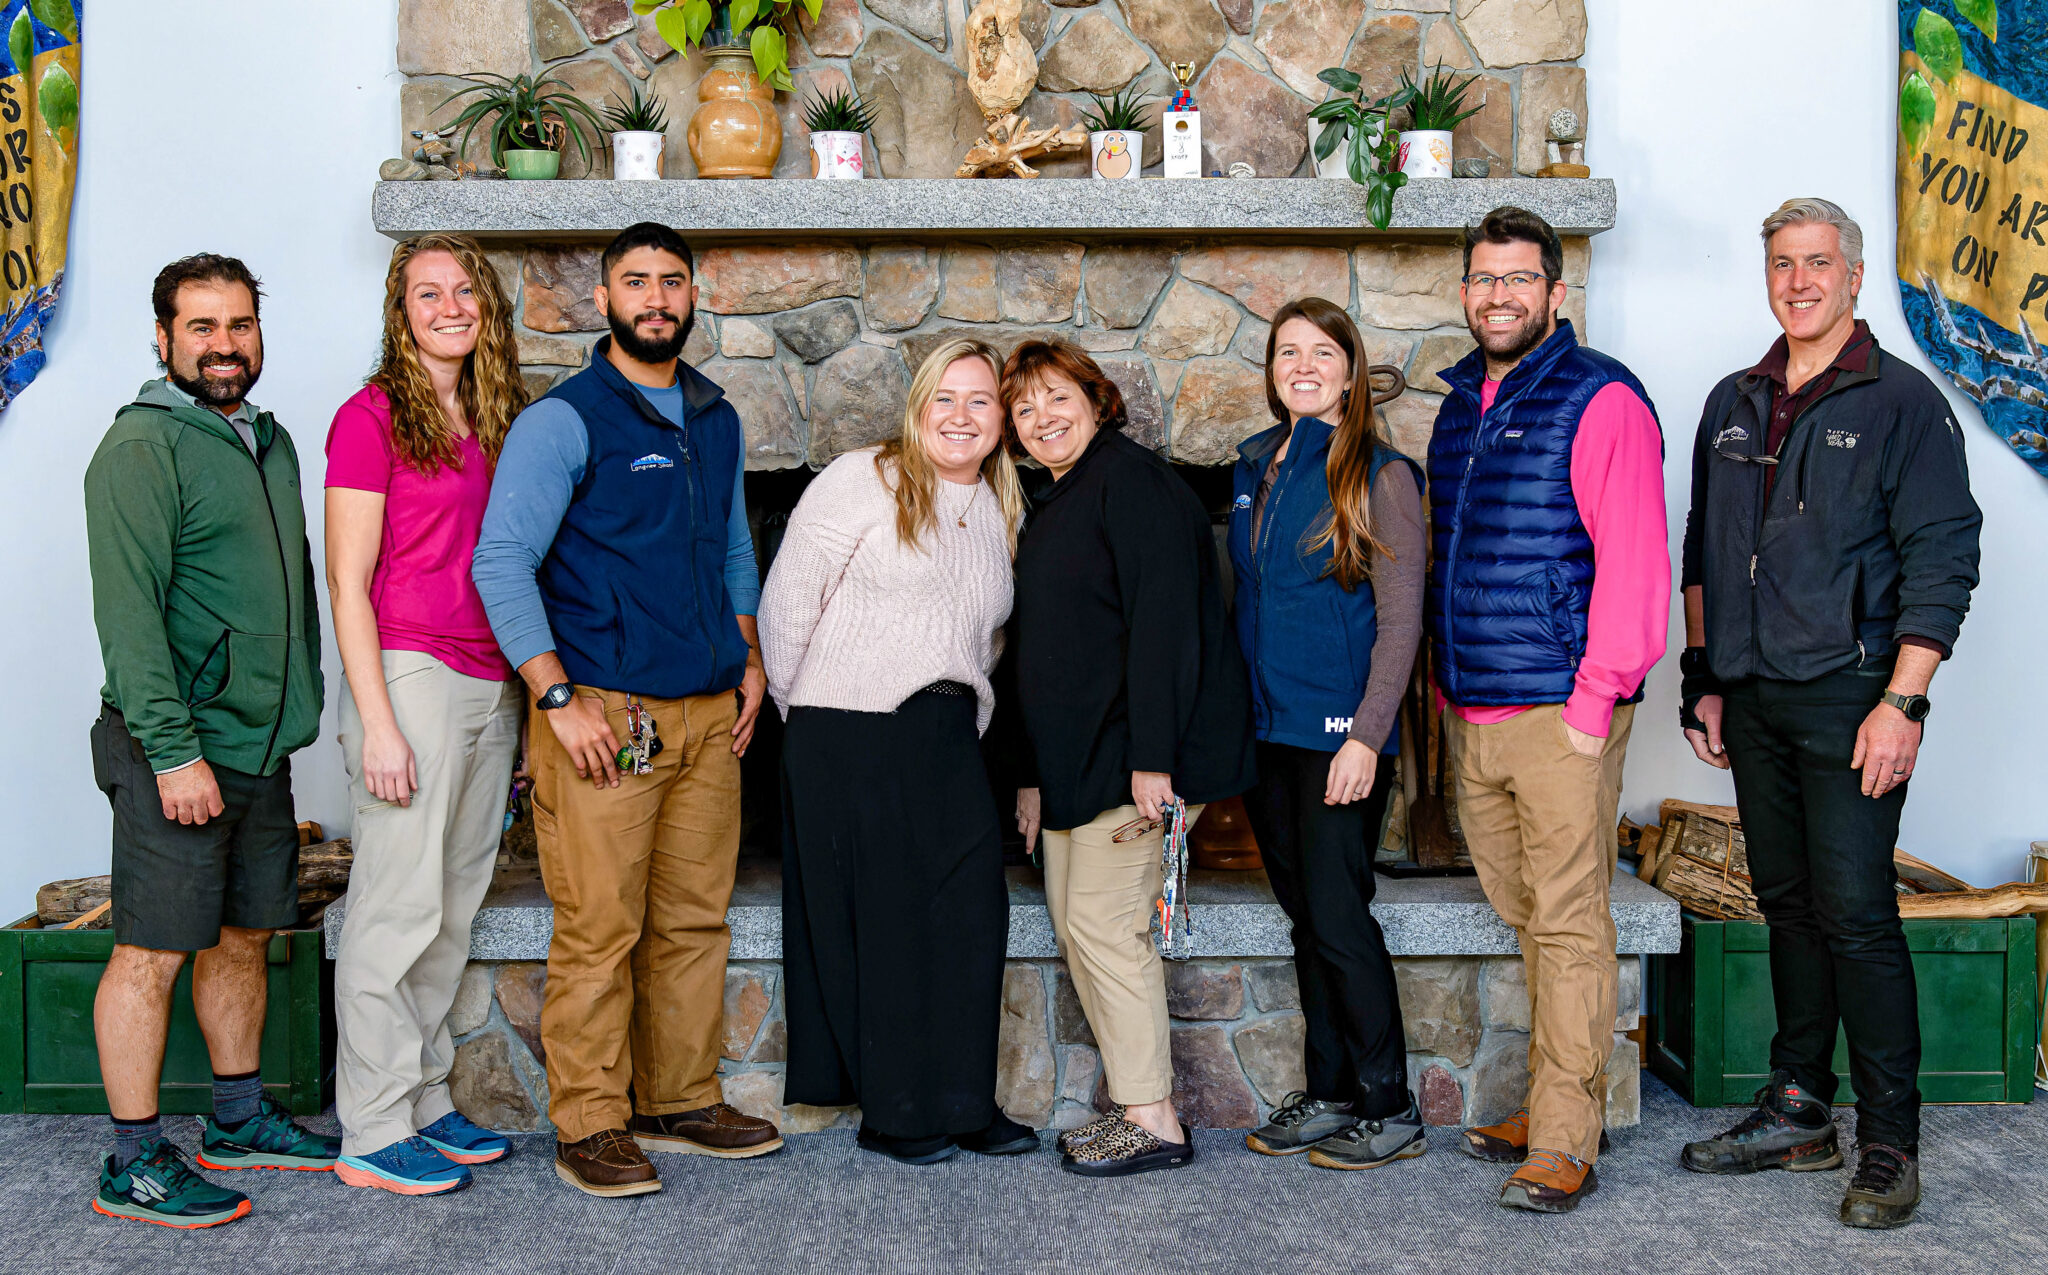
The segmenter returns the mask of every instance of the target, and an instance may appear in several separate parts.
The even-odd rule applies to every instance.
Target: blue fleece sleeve
[[[502,651],[515,669],[534,657],[556,649],[537,582],[537,570],[548,553],[588,460],[588,434],[576,410],[560,399],[546,399],[525,408],[509,431],[494,474],[489,501],[472,564],[472,576]]]
[[[760,575],[748,521],[744,486],[745,456],[743,448],[736,462],[732,503],[728,524],[728,544],[724,569],[724,578],[735,615],[750,616],[757,614],[761,593]]]

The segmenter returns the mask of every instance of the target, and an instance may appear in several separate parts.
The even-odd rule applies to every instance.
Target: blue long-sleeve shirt
[[[554,540],[589,458],[589,437],[582,418],[570,404],[559,399],[542,399],[523,410],[508,435],[494,475],[492,495],[472,562],[472,574],[502,650],[514,668],[556,648],[536,578]],[[759,574],[744,501],[744,452],[742,448],[733,473],[734,492],[728,524],[724,579],[736,615],[753,616],[760,596]],[[680,383],[664,390],[635,386],[659,412],[682,425],[683,393]]]

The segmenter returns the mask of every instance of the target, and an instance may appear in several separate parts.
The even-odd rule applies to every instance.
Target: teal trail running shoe
[[[340,1139],[314,1133],[299,1125],[266,1094],[262,1099],[260,1113],[241,1124],[224,1128],[210,1116],[204,1121],[202,1149],[197,1158],[199,1165],[216,1170],[274,1169],[309,1171],[331,1171],[340,1155]]]
[[[249,1215],[253,1206],[247,1195],[211,1184],[194,1171],[173,1142],[159,1138],[144,1142],[142,1156],[116,1171],[111,1154],[102,1164],[97,1197],[92,1202],[93,1210],[106,1216],[182,1229],[197,1229],[221,1225]]]
[[[364,1156],[345,1156],[336,1163],[335,1173],[344,1184],[355,1187],[378,1188],[405,1195],[436,1195],[460,1190],[472,1184],[471,1170],[464,1165],[452,1162],[422,1137],[416,1135]]]
[[[449,1160],[462,1165],[473,1165],[494,1162],[510,1155],[512,1148],[510,1140],[504,1136],[476,1125],[459,1112],[452,1111],[418,1131],[418,1136]]]

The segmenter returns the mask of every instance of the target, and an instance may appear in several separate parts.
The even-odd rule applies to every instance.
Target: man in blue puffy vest
[[[541,868],[555,910],[541,1027],[560,1178],[593,1196],[628,1196],[661,1188],[645,1149],[741,1158],[778,1149],[779,1131],[724,1104],[718,1079],[729,904],[739,843],[740,766],[766,688],[754,616],[760,585],[743,503],[744,442],[738,415],[715,384],[679,360],[697,299],[690,248],[672,229],[646,222],[625,229],[603,252],[594,300],[611,325],[587,369],[563,382],[519,415],[505,441],[472,570],[499,644],[537,699],[527,755]]]
[[[1566,297],[1561,244],[1549,224],[1523,209],[1503,206],[1466,233],[1462,300],[1477,350],[1440,375],[1449,386],[1428,450],[1434,554],[1425,607],[1436,681],[1450,709],[1445,727],[1459,819],[1486,895],[1521,943],[1531,1008],[1529,1105],[1502,1123],[1466,1131],[1461,1148],[1484,1160],[1519,1164],[1500,1192],[1503,1206],[1563,1213],[1595,1188],[1617,1004],[1616,933],[1608,903],[1625,746],[1644,677],[1665,650],[1671,598],[1659,424],[1645,392],[1626,367],[1578,344],[1572,324],[1555,313]]]

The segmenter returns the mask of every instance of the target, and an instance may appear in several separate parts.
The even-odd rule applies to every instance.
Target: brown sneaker
[[[1464,1130],[1459,1142],[1460,1149],[1469,1155],[1487,1162],[1518,1164],[1526,1158],[1528,1150],[1529,1110],[1525,1107],[1496,1124]],[[1607,1134],[1603,1129],[1598,1144],[1601,1152],[1608,1151],[1610,1144]]]
[[[1551,1213],[1568,1212],[1576,1208],[1582,1198],[1598,1189],[1596,1168],[1561,1152],[1533,1148],[1517,1170],[1503,1185],[1499,1201],[1501,1206]]]
[[[633,1140],[622,1130],[613,1129],[598,1132],[578,1142],[557,1142],[556,1172],[562,1180],[588,1194],[603,1197],[619,1197],[658,1192],[662,1186],[656,1170]]]
[[[699,1110],[663,1115],[634,1114],[629,1129],[640,1147],[647,1151],[697,1154],[725,1158],[750,1158],[775,1151],[785,1145],[774,1123],[748,1116],[722,1102]]]

